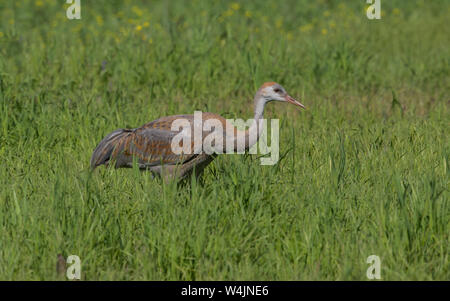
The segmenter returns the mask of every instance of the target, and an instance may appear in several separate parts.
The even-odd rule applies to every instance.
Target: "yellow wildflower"
[[[293,34],[290,32],[288,32],[286,36],[287,40],[292,40],[293,38]]]
[[[278,27],[278,29],[282,27],[283,21],[282,19],[277,19],[275,25],[277,29]]]
[[[330,16],[331,15],[330,11],[326,10],[328,11],[326,11],[322,14],[326,17]]]
[[[321,32],[323,34],[321,35],[326,35],[328,31],[326,30],[328,29],[323,28]]]
[[[143,27],[149,27],[150,23],[147,21],[143,23]]]
[[[238,3],[233,3],[229,6],[234,10],[236,10],[236,11],[240,9],[240,4]]]
[[[135,28],[136,31],[141,31],[142,30],[142,26],[141,25],[137,25]]]
[[[247,18],[251,18],[252,14],[251,12],[247,10],[245,13],[245,15]]]
[[[304,25],[299,27],[301,28],[299,28],[301,32],[308,32],[312,30],[313,29],[313,25],[311,24],[308,24]]]
[[[232,16],[234,13],[234,11],[230,9],[229,9],[223,13],[223,16],[226,17]]]
[[[44,5],[43,1],[39,0],[37,0],[35,3],[36,6],[40,7]]]
[[[99,15],[97,17],[96,15],[96,20],[98,25],[101,26],[102,26],[104,22],[102,17],[103,16]]]
[[[132,10],[136,15],[141,16],[143,15],[143,11],[138,7],[137,6],[134,6],[133,5]]]
[[[4,35],[3,32],[0,31],[0,37],[1,39]]]

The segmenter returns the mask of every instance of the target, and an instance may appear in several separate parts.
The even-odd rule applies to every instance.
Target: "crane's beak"
[[[306,109],[306,107],[302,104],[290,96],[291,95],[286,95],[285,100],[288,102],[297,106],[300,106],[301,108]]]

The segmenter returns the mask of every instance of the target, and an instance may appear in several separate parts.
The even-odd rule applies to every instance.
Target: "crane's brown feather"
[[[132,167],[134,157],[137,162],[138,166],[143,169],[149,169],[160,173],[162,169],[162,165],[166,165],[173,169],[170,165],[175,165],[179,164],[180,176],[187,174],[195,167],[199,170],[208,164],[215,157],[204,153],[198,154],[175,154],[172,150],[171,144],[172,138],[181,132],[172,130],[172,124],[175,120],[182,119],[189,121],[193,132],[194,115],[175,115],[158,119],[146,124],[139,128],[133,129],[119,129],[107,135],[99,144],[94,151],[91,160],[91,167],[94,168],[103,164],[107,165],[114,160],[116,168],[123,167]],[[202,113],[203,122],[209,119],[216,119],[220,121],[225,131],[226,127],[226,119],[217,114],[209,113]],[[192,151],[194,148],[194,140],[190,139]],[[209,131],[203,131],[203,137],[209,134]],[[180,141],[180,147],[183,147],[183,141]],[[192,132],[190,137],[195,137]]]

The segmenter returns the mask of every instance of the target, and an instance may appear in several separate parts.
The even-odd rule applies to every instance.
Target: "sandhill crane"
[[[115,168],[132,167],[135,161],[141,169],[150,170],[166,179],[171,178],[183,179],[195,170],[196,176],[216,157],[217,153],[209,154],[205,152],[195,153],[175,153],[171,143],[174,137],[180,134],[181,130],[173,130],[172,123],[181,119],[186,120],[195,127],[194,122],[194,115],[175,115],[160,118],[135,129],[119,129],[107,135],[98,145],[92,155],[90,163],[93,170],[100,165],[115,164]],[[262,121],[265,105],[271,101],[287,102],[305,108],[302,104],[290,96],[282,86],[274,82],[267,82],[260,87],[254,96],[254,118],[250,127],[243,132],[231,125],[234,136],[232,146],[235,151],[238,144],[235,137],[239,134],[245,135],[245,150],[247,150],[257,142],[262,132]],[[213,113],[202,113],[202,123],[210,119],[218,120],[223,125],[223,129],[231,127],[225,118]],[[211,132],[202,128],[203,137]],[[188,142],[194,144],[190,135]],[[250,135],[253,131],[257,135]],[[223,136],[228,135],[224,131]]]

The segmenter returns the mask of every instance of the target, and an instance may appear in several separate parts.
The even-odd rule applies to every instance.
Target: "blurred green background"
[[[67,20],[65,1],[47,0],[20,1],[0,0],[0,280],[58,280],[55,269],[57,253],[80,255],[84,280],[366,280],[367,256],[374,254],[381,257],[383,280],[449,280],[449,170],[449,115],[450,1],[381,0],[381,20],[367,20],[367,1],[215,1],[155,1],[81,0],[81,20]],[[268,105],[265,118],[280,118],[280,162],[275,166],[260,166],[258,156],[221,156],[208,167],[202,180],[185,186],[166,185],[137,170],[98,169],[92,174],[88,171],[90,155],[100,139],[116,128],[134,128],[159,117],[202,110],[218,113],[228,118],[251,118],[253,110],[251,98],[264,81],[277,81],[309,108],[303,112],[278,104]]]

